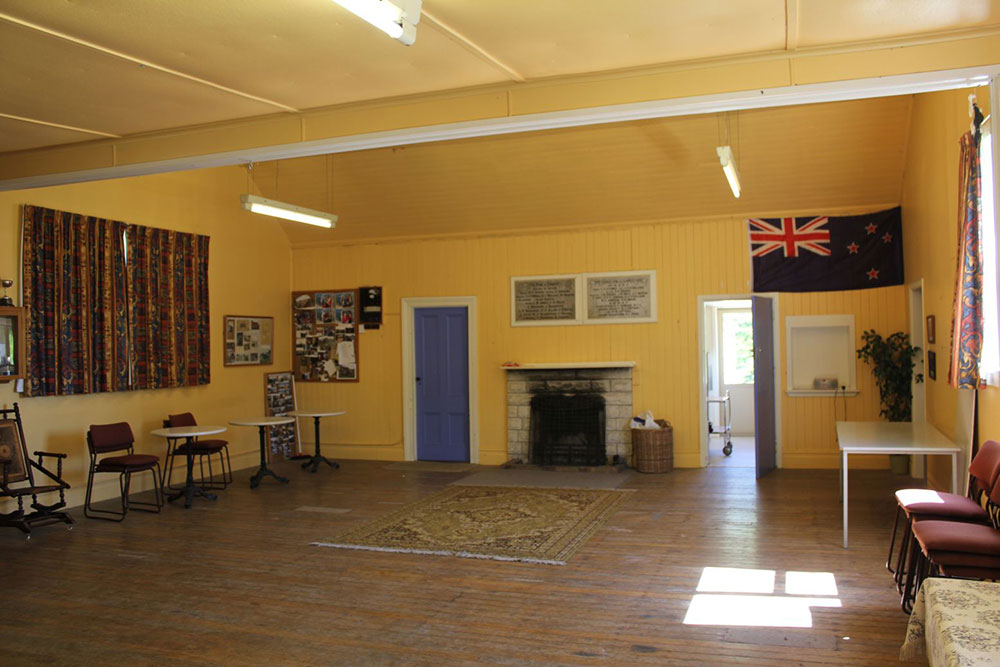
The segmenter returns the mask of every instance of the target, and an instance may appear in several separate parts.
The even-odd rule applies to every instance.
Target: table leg
[[[959,478],[958,464],[959,460],[958,456],[958,452],[952,452],[952,488],[951,490],[953,494],[959,494],[963,492],[959,487],[960,483]]]
[[[185,497],[184,509],[189,509],[195,496],[203,497],[209,500],[217,500],[217,495],[208,492],[202,487],[195,484],[193,476],[193,465],[194,457],[193,448],[194,438],[190,436],[187,440],[186,456],[187,462],[187,469],[186,480],[184,488],[169,496],[168,501],[173,501],[182,496]]]
[[[843,450],[841,465],[842,489],[843,519],[843,548],[848,548],[848,453]]]
[[[260,450],[261,464],[259,470],[250,478],[250,488],[256,488],[263,477],[268,475],[283,483],[289,483],[288,479],[279,476],[267,467],[266,442],[266,426],[260,424],[259,429]]]
[[[329,460],[325,457],[321,455],[320,446],[320,421],[321,417],[314,416],[315,448],[315,454],[302,464],[303,469],[307,468],[311,466],[312,468],[311,472],[316,473],[320,463],[324,462],[335,469],[339,469],[339,464]]]

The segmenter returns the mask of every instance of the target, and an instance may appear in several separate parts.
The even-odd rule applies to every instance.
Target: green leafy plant
[[[907,421],[911,418],[914,359],[921,349],[910,344],[908,333],[896,332],[885,338],[873,330],[866,330],[862,335],[865,344],[857,350],[857,357],[871,366],[879,390],[881,407],[880,414],[890,421]],[[917,374],[915,380],[919,383],[923,381],[923,374]]]

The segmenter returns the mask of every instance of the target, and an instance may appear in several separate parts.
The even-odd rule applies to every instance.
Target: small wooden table
[[[226,431],[226,427],[218,426],[180,426],[162,428],[151,431],[151,435],[168,439],[174,439],[185,438],[187,442],[187,473],[184,487],[166,498],[171,502],[184,495],[185,499],[184,508],[189,509],[195,496],[203,497],[209,500],[217,500],[217,495],[207,492],[204,487],[195,484],[193,476],[194,449],[193,444],[196,437],[219,434]]]
[[[927,422],[857,422],[837,421],[836,428],[838,443],[841,454],[841,469],[843,516],[843,548],[848,548],[848,455],[853,454],[896,454],[917,455],[938,454],[952,456],[952,492],[957,494],[959,485],[958,455],[961,449]]]
[[[261,461],[259,469],[250,479],[250,488],[256,488],[265,475],[269,475],[283,483],[288,483],[289,479],[281,477],[268,468],[267,464],[266,441],[266,429],[271,426],[286,424],[294,422],[294,417],[273,416],[271,417],[261,417],[244,420],[233,420],[228,423],[237,426],[256,426],[259,430],[260,453]]]
[[[320,463],[323,462],[336,469],[339,469],[339,464],[329,460],[321,455],[320,446],[320,420],[324,417],[338,416],[346,414],[346,411],[319,412],[297,411],[287,413],[291,416],[300,417],[310,417],[314,419],[315,444],[315,453],[307,458],[310,458],[301,465],[302,469],[312,467],[311,472],[316,473]]]

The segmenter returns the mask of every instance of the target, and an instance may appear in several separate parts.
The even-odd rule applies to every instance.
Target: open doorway
[[[702,399],[706,402],[708,466],[755,468],[754,371],[753,326],[751,303],[749,299],[706,300],[703,305],[703,327],[705,358],[705,391]]]

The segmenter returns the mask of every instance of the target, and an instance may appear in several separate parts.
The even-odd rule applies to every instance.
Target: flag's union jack
[[[826,215],[809,219],[804,218],[798,219],[789,217],[778,219],[774,223],[763,219],[749,219],[752,257],[761,257],[782,249],[785,257],[798,257],[800,249],[824,256],[832,255],[829,247],[830,239],[830,231],[824,228],[829,220]],[[796,220],[804,221],[797,225]]]

